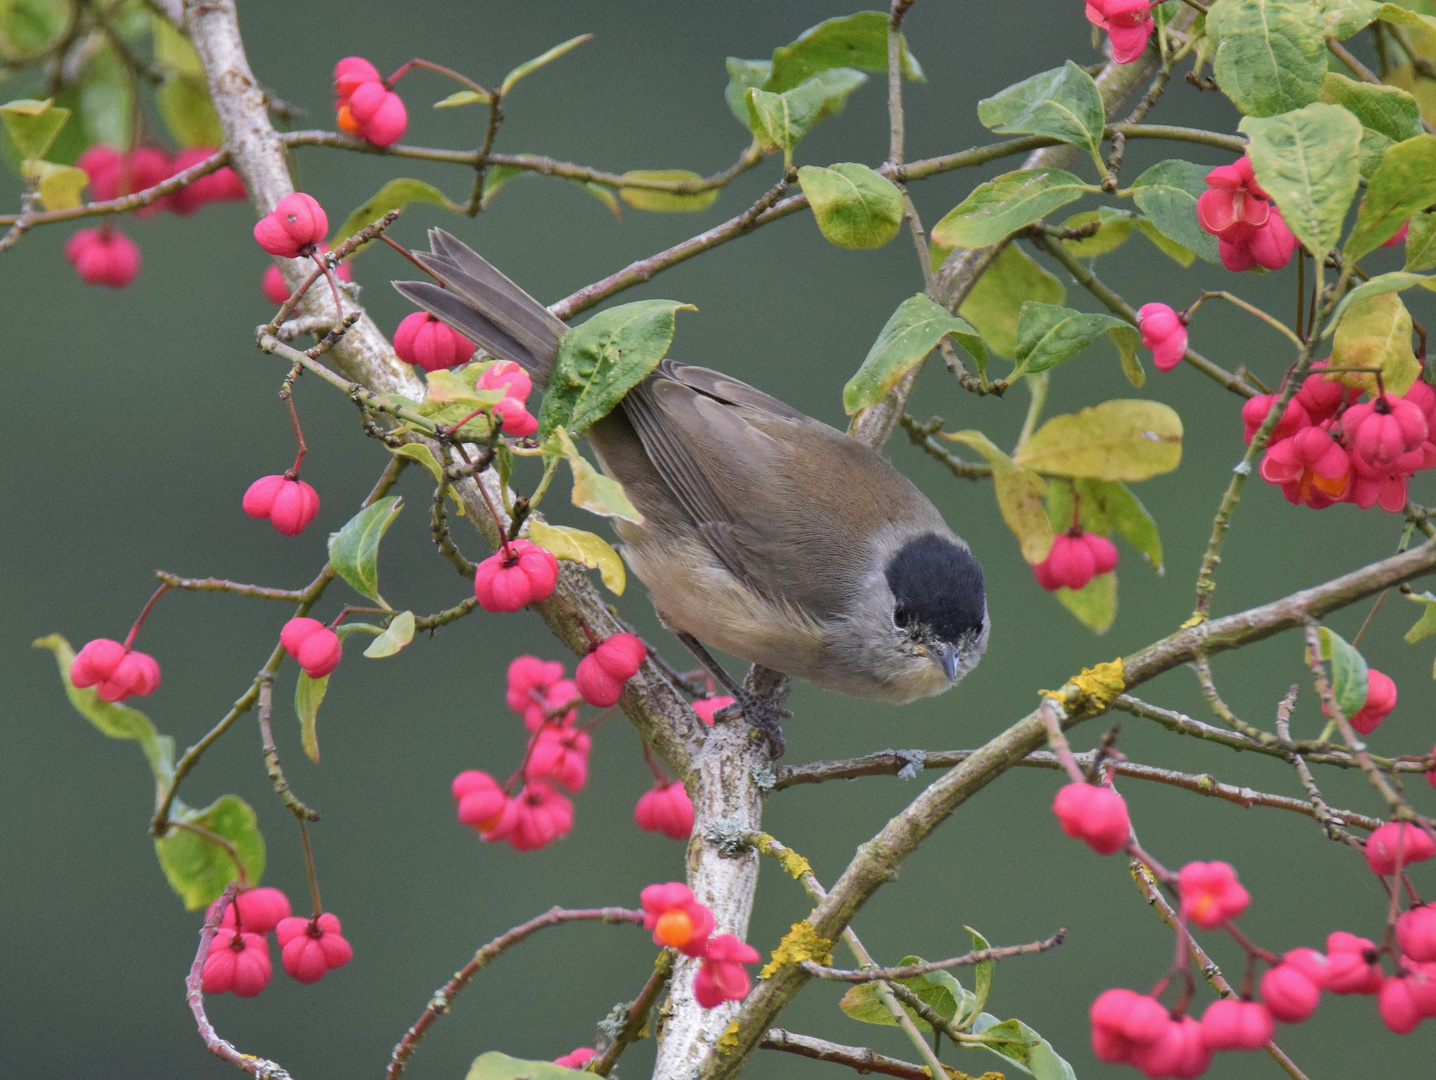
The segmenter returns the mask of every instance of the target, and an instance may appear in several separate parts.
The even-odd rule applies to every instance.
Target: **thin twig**
[[[781,1051],[816,1060],[845,1065],[861,1074],[874,1073],[896,1077],[900,1080],[931,1080],[931,1068],[879,1054],[869,1048],[847,1046],[773,1027],[767,1033],[759,1045],[761,1049]],[[954,1078],[958,1076],[957,1070],[945,1069],[946,1076]]]
[[[308,589],[287,590],[247,584],[216,578],[190,579],[162,570],[156,572],[156,577],[170,587],[183,590],[211,592],[230,592],[245,596],[279,601],[289,603],[300,603],[304,601]]]
[[[320,815],[297,798],[288,784],[281,767],[271,725],[273,677],[266,675],[261,682],[257,711],[262,743],[261,747],[268,774],[279,797],[295,816],[303,820],[320,821]]]
[[[610,1075],[618,1059],[628,1045],[640,1038],[647,1024],[650,1013],[657,999],[669,982],[673,971],[674,953],[666,948],[660,954],[655,964],[654,969],[638,996],[629,1006],[625,1022],[601,1056],[595,1059],[585,1069],[602,1076]]]
[[[1345,828],[1346,820],[1340,815],[1333,813],[1325,801],[1307,764],[1300,753],[1291,753],[1288,758],[1295,768],[1308,795],[1308,800],[1329,838],[1360,846]],[[1299,690],[1298,686],[1294,684],[1279,704],[1276,713],[1275,726],[1282,739],[1290,743],[1290,717],[1295,705]]]
[[[1067,930],[1063,928],[1046,939],[1020,945],[974,950],[956,957],[934,962],[896,967],[852,970],[821,965],[809,960],[803,962],[804,969],[811,975],[825,980],[854,983],[912,978],[936,971],[962,966],[974,966],[978,964],[1048,951],[1063,942]]]

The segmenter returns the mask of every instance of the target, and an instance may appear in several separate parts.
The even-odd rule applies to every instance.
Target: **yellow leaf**
[[[1420,375],[1421,367],[1414,354],[1411,339],[1413,328],[1412,319],[1398,293],[1390,292],[1356,299],[1347,309],[1336,330],[1333,342],[1333,366],[1350,367],[1370,367],[1380,369],[1386,391],[1399,395],[1404,394]],[[1376,375],[1362,373],[1340,375],[1341,381],[1374,394],[1376,387]]]
[[[1093,478],[1121,482],[1138,481],[1175,470],[1181,460],[1182,421],[1176,412],[1163,403],[1132,399],[1117,399],[1073,413],[1052,417],[1019,447],[1012,461],[1044,475]]]
[[[58,165],[44,160],[27,160],[22,163],[22,173],[27,180],[36,180],[41,203],[45,210],[73,209],[83,204],[81,193],[89,179],[85,171],[74,166]]]
[[[718,196],[717,188],[688,193],[681,193],[650,188],[622,187],[618,192],[624,202],[637,209],[653,212],[690,212],[703,210],[712,204]],[[699,181],[703,179],[699,174],[685,170],[633,170],[623,174],[625,178],[653,181]]]
[[[1045,505],[1047,484],[1037,473],[1019,466],[979,431],[971,430],[955,433],[942,433],[943,438],[973,447],[992,466],[995,492],[1002,517],[1019,542],[1024,559],[1030,564],[1041,562],[1049,553],[1054,535]]]
[[[616,550],[599,536],[569,526],[554,526],[538,520],[530,520],[527,532],[529,539],[550,551],[558,558],[578,563],[590,569],[598,569],[604,585],[616,595],[622,595],[627,583],[624,565]]]

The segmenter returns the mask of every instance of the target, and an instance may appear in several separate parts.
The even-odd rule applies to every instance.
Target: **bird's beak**
[[[958,677],[958,664],[960,656],[957,647],[950,643],[942,641],[938,641],[923,645],[923,650],[927,657],[941,669],[950,682],[956,682]]]

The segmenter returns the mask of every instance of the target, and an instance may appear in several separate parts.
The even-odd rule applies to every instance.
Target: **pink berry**
[[[512,361],[498,361],[484,371],[476,380],[476,389],[481,391],[503,388],[506,392],[506,397],[515,399],[521,404],[525,402],[532,390],[532,380],[520,365]]]
[[[672,839],[683,841],[689,839],[694,825],[695,813],[693,805],[681,781],[674,780],[666,784],[659,784],[639,798],[634,811],[634,820],[639,827],[646,831],[662,833]]]
[[[572,793],[581,791],[585,785],[588,773],[588,759],[592,741],[587,732],[549,723],[539,730],[525,767],[525,778],[530,781],[552,779]]]
[[[145,696],[157,689],[161,682],[160,667],[151,655],[128,649],[122,644],[109,639],[96,639],[83,646],[71,666],[70,677],[72,684],[78,688],[95,687],[98,697],[107,702],[117,702],[131,696]]]
[[[607,707],[616,704],[627,680],[637,673],[647,655],[647,647],[637,636],[620,632],[604,640],[578,664],[575,679],[579,692],[588,703],[600,707]]]
[[[1034,575],[1042,587],[1049,591],[1064,587],[1075,590],[1083,588],[1094,576],[1114,570],[1119,559],[1116,547],[1105,537],[1078,528],[1055,537],[1047,558],[1033,567]]]
[[[318,981],[330,970],[343,966],[353,957],[352,945],[342,937],[340,920],[331,913],[326,912],[312,919],[293,917],[283,919],[275,928],[276,937],[282,948],[282,962],[286,971],[299,982],[308,984]]]
[[[475,578],[475,595],[482,607],[489,612],[509,612],[548,598],[555,588],[558,574],[557,560],[549,551],[525,539],[515,539],[478,565]]]
[[[749,974],[743,965],[757,962],[761,957],[757,951],[731,934],[720,934],[709,939],[705,957],[693,983],[694,998],[700,1006],[711,1009],[725,1001],[740,1001],[746,997],[751,987]]]
[[[1282,963],[1270,969],[1263,975],[1260,983],[1262,1000],[1273,1017],[1285,1023],[1298,1023],[1310,1018],[1320,1003],[1321,985],[1292,963]],[[1325,957],[1321,966],[1325,967]]]
[[[475,344],[467,338],[427,312],[414,312],[404,318],[396,329],[393,338],[395,352],[403,362],[418,366],[428,372],[460,366],[469,361],[475,352]]]
[[[1162,1033],[1154,1040],[1134,1046],[1129,1061],[1149,1078],[1170,1077],[1180,1080],[1194,1080],[1204,1072],[1210,1063],[1212,1052],[1203,1041],[1202,1026],[1189,1015],[1176,1019],[1169,1019]]]
[[[708,727],[715,723],[715,714],[735,703],[733,698],[729,696],[716,696],[694,700],[691,706]]]
[[[271,887],[257,887],[243,890],[237,893],[232,903],[226,907],[221,925],[230,928],[235,926],[237,908],[239,929],[246,934],[265,934],[274,929],[280,921],[291,916],[291,904],[282,891]]]
[[[301,534],[318,513],[320,503],[317,493],[311,485],[282,474],[273,474],[257,479],[247,490],[242,502],[243,510],[251,517],[270,520],[275,529],[283,535],[292,536]]]
[[[275,304],[283,304],[289,297],[290,291],[278,266],[271,263],[262,277],[261,290],[266,299]],[[340,263],[333,271],[335,278],[343,282],[349,282],[353,280],[352,264],[347,260]],[[319,245],[319,254],[327,253],[329,246],[326,242]]]
[[[491,775],[478,770],[467,770],[457,775],[451,785],[452,794],[458,803],[457,814],[459,821],[483,833],[490,831],[498,826],[507,802],[507,796],[503,789]]]
[[[1414,824],[1403,822],[1388,822],[1377,828],[1366,841],[1364,852],[1368,864],[1374,873],[1384,876],[1395,873],[1398,863],[1404,867],[1432,858],[1436,853],[1436,844],[1425,830]]]
[[[1350,718],[1350,723],[1355,730],[1363,735],[1371,733],[1394,708],[1397,702],[1397,689],[1393,680],[1383,673],[1374,669],[1368,669],[1368,695],[1362,708]]]
[[[407,126],[407,111],[400,97],[380,81],[363,81],[355,86],[348,98],[340,107],[341,127],[377,146],[386,147],[397,141],[403,134]],[[343,117],[347,111],[349,123],[345,123]]]
[[[281,645],[299,664],[311,679],[318,679],[327,675],[337,667],[342,657],[342,645],[336,633],[315,619],[304,617],[298,617],[287,621],[281,633]]]
[[[1063,830],[1067,835],[1083,840],[1098,853],[1104,855],[1112,854],[1125,846],[1130,836],[1130,821],[1124,798],[1113,789],[1090,784],[1073,782],[1060,789],[1054,801],[1053,808]]]
[[[591,1047],[579,1047],[567,1054],[555,1059],[552,1063],[571,1069],[580,1069],[588,1062],[597,1056],[596,1051]]]
[[[1125,988],[1114,988],[1105,991],[1095,1000],[1089,1011],[1094,1054],[1105,1063],[1127,1062],[1136,1046],[1153,1042],[1163,1034],[1169,1021],[1168,1011],[1154,998]]]
[[[267,940],[263,934],[246,932],[237,934],[233,929],[221,928],[216,933],[210,944],[202,969],[202,988],[207,995],[232,991],[239,997],[252,997],[261,992],[272,977],[272,967]]]
[[[168,196],[169,207],[174,213],[184,216],[191,215],[206,203],[214,201],[241,200],[247,198],[247,192],[233,169],[227,165],[202,177]],[[169,176],[174,176],[198,164],[219,151],[215,147],[196,146],[182,149],[171,162]]]
[[[130,238],[108,226],[80,230],[71,236],[64,246],[64,256],[75,268],[82,281],[89,284],[120,288],[127,286],[137,275],[141,262],[140,249]]]
[[[1208,1007],[1201,1020],[1202,1038],[1206,1048],[1213,1050],[1257,1050],[1265,1046],[1274,1037],[1275,1021],[1265,1004],[1234,998],[1224,998],[1214,1002]]]
[[[304,193],[297,192],[280,199],[273,210],[256,224],[253,235],[262,250],[279,257],[295,258],[315,250],[327,234],[328,223],[324,210],[316,200]]]
[[[529,413],[523,402],[515,398],[506,397],[494,406],[494,414],[501,424],[501,429],[505,434],[518,438],[523,438],[533,434],[538,430],[538,420]]]
[[[1423,1019],[1423,1011],[1413,992],[1410,977],[1404,973],[1384,980],[1378,993],[1377,1001],[1378,1011],[1383,1023],[1396,1034],[1407,1034],[1414,1030]]]
[[[1398,917],[1395,928],[1396,941],[1400,951],[1404,956],[1418,962],[1436,962],[1436,907],[1422,905],[1410,909]]]
[[[1159,303],[1148,303],[1138,310],[1137,320],[1142,336],[1142,346],[1152,350],[1154,365],[1161,371],[1170,371],[1178,365],[1185,355],[1188,339],[1186,324],[1170,306]]]
[[[573,707],[579,699],[577,687],[571,679],[560,679],[543,689],[540,695],[541,701],[531,703],[525,710],[523,716],[525,727],[531,732],[537,732],[546,723],[556,722],[571,728],[576,722],[577,712]]]
[[[349,56],[336,62],[334,72],[334,91],[337,97],[347,100],[362,83],[382,81],[382,76],[376,67],[366,59],[356,56]]]
[[[1209,863],[1197,862],[1188,863],[1179,873],[1178,888],[1181,899],[1181,915],[1205,929],[1213,929],[1242,914],[1250,902],[1249,892],[1238,882],[1235,870],[1225,862],[1214,861]]]
[[[1304,428],[1310,426],[1312,422],[1299,398],[1294,396],[1287,404],[1269,439],[1269,444],[1291,437]],[[1244,425],[1244,438],[1248,445],[1276,402],[1276,395],[1262,394],[1249,399],[1243,406],[1241,413]]]
[[[715,921],[711,910],[696,900],[690,889],[682,883],[671,882],[646,886],[640,894],[641,906],[645,914],[644,927],[652,931],[654,944],[676,948],[690,957],[705,955]]]
[[[1329,935],[1327,941],[1327,966],[1322,985],[1325,990],[1341,995],[1362,994],[1369,995],[1378,993],[1383,984],[1384,973],[1379,962],[1379,954],[1373,942],[1347,932],[1337,931]]]
[[[107,146],[97,145],[89,148],[77,158],[76,165],[88,174],[92,199],[107,201],[142,191],[161,182],[172,174],[169,160],[163,151],[155,147],[139,147],[127,154],[123,154]],[[167,196],[135,211],[136,217],[149,217],[161,211],[170,200]]]
[[[543,691],[564,677],[564,667],[559,661],[544,661],[532,655],[521,655],[511,662],[507,670],[507,682],[506,701],[510,709],[522,715],[535,703],[531,691]]]
[[[505,839],[518,851],[537,850],[567,835],[572,826],[573,814],[572,802],[544,781],[532,781],[527,783],[522,794],[509,801],[516,811],[511,818],[508,811],[495,829],[484,835],[484,839]]]

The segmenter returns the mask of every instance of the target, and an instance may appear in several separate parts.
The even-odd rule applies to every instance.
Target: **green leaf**
[[[1386,151],[1395,143],[1390,138],[1369,128],[1363,128],[1361,141],[1359,147],[1359,170],[1362,178],[1369,181],[1379,167]]]
[[[942,438],[969,446],[978,452],[992,468],[995,493],[1004,522],[1018,540],[1023,557],[1030,565],[1040,562],[1049,554],[1054,534],[1044,504],[1048,486],[1041,476],[1031,470],[1020,467],[980,431],[970,430],[953,433],[940,433]]]
[[[1204,179],[1210,168],[1177,159],[1170,159],[1158,163],[1145,171],[1133,182],[1132,191],[1135,203],[1163,235],[1209,262],[1219,262],[1219,246],[1217,238],[1202,229],[1196,217],[1196,201],[1208,189]]]
[[[1016,354],[1021,306],[1028,300],[1059,305],[1066,300],[1066,290],[1060,281],[1034,261],[1017,245],[1007,245],[977,279],[959,309],[959,314],[977,328],[988,348],[1009,359]]]
[[[1245,117],[1238,127],[1249,139],[1248,153],[1258,182],[1271,195],[1292,233],[1319,261],[1338,244],[1348,207],[1355,195],[1360,179],[1358,150],[1363,130],[1359,119],[1340,106],[1318,103],[1270,118]]]
[[[70,19],[71,4],[66,0],[0,0],[0,38],[23,57],[37,58],[64,30]]]
[[[913,991],[918,998],[945,1019],[951,1020],[956,1017],[965,997],[971,999],[972,995],[963,990],[957,979],[944,969],[917,976],[892,980]],[[840,1008],[846,1014],[857,1021],[895,1027],[899,1023],[889,1009],[881,1000],[875,983],[859,983],[850,988],[840,1001]],[[932,1031],[931,1026],[903,1002],[904,1009],[920,1031]],[[907,956],[897,966],[916,966],[926,962],[920,957]]]
[[[904,214],[901,193],[893,183],[865,165],[854,163],[839,163],[826,168],[806,166],[799,169],[799,179],[821,232],[832,244],[849,249],[868,249],[881,247],[894,238],[900,230]]]
[[[975,188],[968,197],[933,226],[930,236],[939,243],[950,248],[978,248],[991,245],[1049,213],[1080,198],[1092,190],[1073,174],[1061,169],[1041,168],[1009,172]]]
[[[1101,514],[1108,527],[1096,530],[1105,533],[1110,529],[1124,537],[1160,575],[1164,571],[1163,550],[1157,524],[1140,500],[1121,482],[1079,477],[1076,481],[1077,492],[1081,499],[1084,517],[1090,510]]]
[[[1072,215],[1062,223],[1062,228],[1076,229],[1097,222],[1099,227],[1094,235],[1081,239],[1060,241],[1063,248],[1077,258],[1090,258],[1109,253],[1118,248],[1128,239],[1137,220],[1136,215],[1122,212],[1108,212],[1107,208]]]
[[[616,595],[622,595],[626,586],[626,574],[623,562],[616,550],[602,538],[592,533],[568,526],[555,526],[530,518],[527,535],[535,543],[551,552],[556,558],[574,562],[591,569],[598,569],[604,585]]]
[[[69,676],[76,654],[64,637],[57,633],[33,641],[33,647],[48,649],[54,654],[66,694],[72,706],[104,734],[112,738],[136,740],[150,765],[158,788],[163,789],[172,781],[174,766],[174,744],[171,737],[160,735],[152,722],[144,713],[125,705],[102,701],[94,687],[76,688],[71,682]]]
[[[1043,372],[1080,353],[1105,333],[1117,347],[1124,370],[1129,372],[1136,361],[1136,350],[1140,340],[1139,332],[1129,323],[1112,315],[1079,312],[1074,309],[1028,300],[1020,308],[1017,347],[1015,355],[1016,367],[1009,380],[1020,374]]]
[[[1396,292],[1382,292],[1357,298],[1347,308],[1335,332],[1333,343],[1333,360],[1336,366],[1378,368],[1387,392],[1402,394],[1420,377],[1421,365],[1414,355],[1411,341],[1413,320]],[[1341,376],[1343,382],[1374,392],[1376,388],[1376,375],[1363,373],[1352,373]]]
[[[591,1078],[593,1074],[557,1065],[550,1061],[532,1061],[513,1058],[499,1052],[491,1051],[481,1055],[474,1060],[464,1080],[575,1080],[582,1077]]]
[[[1033,76],[978,102],[978,117],[984,125],[997,133],[1045,135],[1085,148],[1101,166],[1102,160],[1100,146],[1106,121],[1102,99],[1092,76],[1069,59],[1064,66]]]
[[[1242,113],[1265,117],[1287,112],[1315,101],[1327,67],[1321,7],[1309,0],[1218,0],[1209,7],[1205,31],[1215,47],[1214,72],[1218,84]]]
[[[1349,308],[1358,303],[1365,303],[1382,294],[1404,291],[1412,287],[1423,286],[1429,289],[1436,289],[1436,277],[1405,271],[1398,271],[1374,276],[1348,292],[1339,304],[1323,335],[1330,336],[1333,327],[1339,326]]]
[[[223,142],[223,134],[218,115],[211,100],[205,80],[201,77],[176,72],[168,76],[155,92],[156,104],[170,134],[181,147],[205,146],[214,148]]]
[[[54,106],[54,98],[41,101],[26,99],[14,100],[0,106],[0,118],[21,159],[34,160],[43,159],[70,117],[70,110]]]
[[[126,149],[131,145],[134,102],[133,84],[127,69],[111,48],[106,48],[94,56],[84,70],[81,81],[80,98],[83,125],[92,142],[99,142],[120,149]]]
[[[394,617],[387,628],[365,649],[364,656],[368,658],[383,658],[397,654],[410,644],[415,634],[415,618],[412,611],[404,611]]]
[[[378,552],[381,539],[403,507],[401,496],[389,496],[376,501],[349,520],[338,532],[331,534],[328,546],[330,560],[336,572],[359,593],[388,608],[378,591]]]
[[[637,209],[653,212],[695,212],[705,209],[716,201],[719,193],[717,188],[688,193],[680,193],[636,187],[621,187],[618,192],[623,201]],[[623,174],[625,178],[660,181],[699,181],[703,179],[699,174],[686,170],[632,170]]]
[[[302,671],[297,682],[295,701],[295,710],[301,726],[301,740],[304,751],[311,761],[317,764],[321,758],[317,738],[317,712],[327,692],[329,674],[317,679],[313,679]]]
[[[594,34],[588,33],[570,39],[551,48],[537,57],[515,67],[504,79],[499,89],[500,98],[506,96],[515,84],[521,79],[591,39]]]
[[[1429,590],[1419,594],[1406,594],[1408,599],[1422,605],[1424,609],[1419,619],[1403,637],[1408,644],[1414,644],[1436,633],[1436,598]]]
[[[1184,268],[1191,266],[1197,254],[1191,249],[1170,239],[1155,226],[1154,222],[1146,218],[1139,218],[1134,221],[1134,226],[1157,248]]]
[[[202,61],[188,38],[165,17],[157,14],[149,21],[152,34],[154,62],[156,67],[167,73],[181,73],[203,78],[205,73]]]
[[[1414,215],[1410,219],[1408,232],[1405,244],[1405,271],[1422,271],[1436,268],[1436,213],[1427,212]]]
[[[459,207],[450,200],[437,188],[425,182],[408,178],[397,178],[387,182],[374,196],[353,211],[335,234],[331,242],[331,247],[352,236],[393,209],[400,209],[414,202],[432,203],[458,213]]]
[[[1378,18],[1381,4],[1375,0],[1321,0],[1323,26],[1327,35],[1337,40],[1347,40]]]
[[[543,445],[544,454],[562,456],[569,464],[573,475],[572,501],[575,506],[601,516],[614,517],[642,525],[644,519],[628,498],[621,485],[613,479],[598,472],[577,449],[564,426],[558,426]]]
[[[974,973],[975,1012],[982,1012],[990,992],[994,971],[994,962],[989,960],[974,966]],[[974,950],[980,951],[990,949],[990,944],[979,932],[969,926],[965,926],[972,938]]]
[[[617,195],[609,188],[595,182],[580,182],[579,186],[587,193],[596,199],[611,211],[615,218],[621,219],[622,213],[622,205]]]
[[[1422,0],[1401,0],[1401,3],[1385,3],[1380,6],[1379,16],[1382,20],[1396,25],[1412,27],[1427,34],[1436,33],[1436,18],[1431,15],[1432,6],[1428,3],[1423,5]],[[1412,9],[1421,6],[1426,13]]]
[[[1322,626],[1318,631],[1321,648],[1322,659],[1331,662],[1332,690],[1336,705],[1348,720],[1364,707],[1369,691],[1368,666],[1361,653],[1328,627]]]
[[[974,358],[981,370],[986,368],[986,355],[976,331],[964,320],[955,316],[923,294],[918,294],[903,301],[888,320],[858,371],[844,387],[843,400],[846,413],[851,415],[882,400],[906,374],[921,363],[945,335],[952,334]]]
[[[697,309],[690,304],[657,299],[630,303],[607,309],[566,332],[559,341],[556,361],[539,413],[539,439],[544,440],[560,425],[579,435],[615,408],[624,395],[650,373],[665,355],[673,339],[677,311]]]
[[[973,1033],[983,1035],[991,1041],[983,1044],[984,1048],[1005,1059],[1008,1064],[1041,1080],[1076,1080],[1075,1073],[1071,1066],[1055,1052],[1050,1043],[1021,1021],[1015,1019],[999,1022],[992,1014],[982,1013],[973,1024]],[[1100,575],[1107,579],[1113,575]]]
[[[454,93],[434,104],[433,108],[437,109],[463,106],[480,103],[487,104],[492,101],[491,95],[472,90],[462,90]]]
[[[769,78],[763,89],[780,93],[800,85],[816,75],[832,69],[849,68],[885,72],[888,67],[888,13],[869,11],[827,20],[807,30],[789,45],[774,50]],[[908,50],[905,38],[900,38],[902,72],[908,79],[923,81],[924,77],[920,67]]]
[[[726,60],[726,68],[730,80],[725,90],[725,99],[734,116],[746,127],[750,123],[745,92],[750,88],[763,89],[771,76],[772,64],[771,60],[745,60],[729,56]]]
[[[481,197],[481,209],[487,207],[494,196],[512,180],[521,177],[536,175],[532,170],[524,169],[514,166],[497,165],[490,168],[486,174],[483,193]]]
[[[753,88],[746,90],[747,122],[764,153],[780,151],[784,152],[785,166],[791,166],[792,148],[818,121],[841,111],[849,94],[868,79],[866,75],[847,67],[827,70],[782,94]]]
[[[1080,622],[1098,635],[1104,634],[1114,622],[1117,609],[1117,576],[1114,571],[1094,576],[1079,590],[1061,587],[1053,594]]]
[[[1347,259],[1357,259],[1390,238],[1407,218],[1436,201],[1436,136],[1424,134],[1395,144],[1386,150],[1380,166],[1370,180],[1365,200],[1358,212],[1357,220],[1342,252]]]
[[[21,174],[27,180],[37,180],[37,188],[42,206],[47,210],[71,209],[83,205],[82,192],[89,180],[88,174],[75,166],[59,165],[46,161],[27,160],[21,163]]]
[[[391,454],[417,462],[430,474],[436,484],[443,481],[443,475],[442,468],[432,451],[428,446],[422,443],[409,443],[390,448]]]
[[[1138,481],[1173,471],[1180,464],[1183,430],[1181,419],[1173,409],[1160,402],[1118,398],[1073,413],[1051,417],[1019,447],[1012,457],[1016,464],[1049,476],[1085,477],[1122,482]]]
[[[172,826],[166,835],[155,840],[156,853],[166,877],[189,911],[204,908],[218,897],[230,882],[241,878],[241,872],[228,851],[203,835]],[[224,795],[202,811],[185,807],[171,815],[173,819],[201,828],[224,838],[234,847],[249,884],[256,884],[261,879],[266,863],[265,843],[257,825],[257,818],[251,806],[237,795]]]
[[[1357,117],[1364,127],[1379,133],[1396,142],[1416,137],[1423,133],[1418,103],[1410,93],[1397,87],[1359,82],[1334,72],[1328,72],[1323,81],[1319,97],[1320,101],[1345,107]]]

